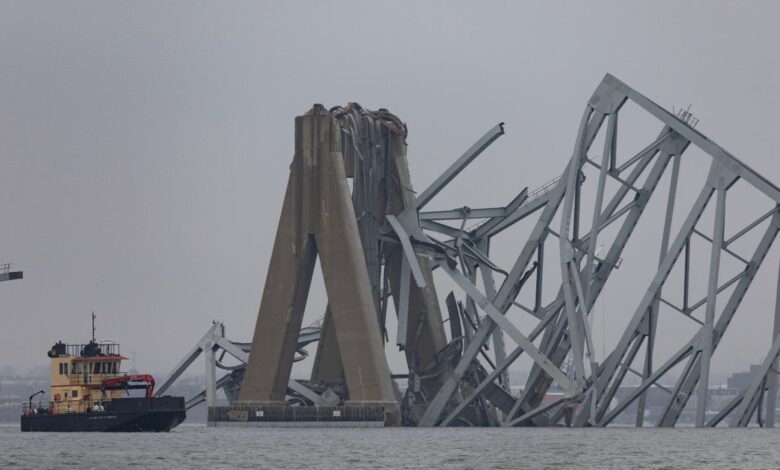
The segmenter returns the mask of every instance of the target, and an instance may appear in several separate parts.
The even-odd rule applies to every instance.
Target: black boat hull
[[[26,432],[165,432],[169,431],[185,420],[186,414],[183,397],[156,397],[154,398],[132,398],[114,399],[106,407],[105,411],[84,413],[22,415],[21,420],[21,431]]]

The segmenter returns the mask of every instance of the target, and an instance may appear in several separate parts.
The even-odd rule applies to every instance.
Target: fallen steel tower
[[[695,129],[696,120],[687,112],[673,115],[611,75],[606,75],[589,100],[582,117],[573,152],[561,176],[533,191],[523,190],[504,207],[425,211],[427,204],[504,132],[503,123],[491,129],[422,192],[413,192],[406,157],[406,126],[387,110],[369,111],[355,104],[328,110],[318,104],[296,120],[295,153],[248,361],[232,383],[232,406],[209,410],[213,422],[247,422],[380,420],[386,425],[606,426],[631,407],[637,426],[644,425],[647,395],[653,388],[669,395],[656,426],[674,426],[693,397],[696,426],[746,426],[755,415],[762,425],[773,426],[780,346],[780,293],[774,308],[771,347],[743,390],[715,414],[707,415],[711,360],[780,230],[780,189]],[[646,210],[665,174],[669,182],[658,238],[660,248],[649,286],[635,293],[635,308],[613,349],[597,360],[590,321],[597,301],[621,264],[624,251],[639,222],[655,216]],[[328,296],[310,381],[290,381],[310,283],[318,255]],[[627,156],[618,152],[619,112],[629,102],[659,122],[660,132],[638,153]],[[726,198],[736,185],[749,188],[766,202],[762,213],[727,237]],[[661,312],[690,320],[696,330],[678,351],[658,362],[658,319]],[[681,163],[688,148],[697,147],[708,159],[707,175],[691,207],[679,207],[678,185],[689,184]],[[527,224],[527,238],[513,241],[520,249],[511,267],[491,257],[491,243],[516,224]],[[701,262],[706,272],[706,296],[692,298],[692,239],[697,237],[709,245],[709,255]],[[391,336],[406,356],[408,387],[402,392],[388,367],[384,344]],[[523,354],[533,362],[526,382],[519,394],[511,393],[508,370]],[[442,318],[434,276],[447,276],[459,289],[445,296],[446,318]],[[728,256],[741,267],[726,280],[721,255]],[[519,314],[535,319],[535,327],[523,331],[512,318]],[[394,309],[398,330],[388,333],[386,319]],[[708,229],[701,219],[709,206],[714,221]],[[589,153],[599,139],[604,145],[599,158]],[[673,387],[662,384],[674,369],[677,378]],[[673,222],[682,209],[688,211],[680,224]],[[585,178],[586,168],[598,177]],[[629,375],[639,378],[630,386]]]

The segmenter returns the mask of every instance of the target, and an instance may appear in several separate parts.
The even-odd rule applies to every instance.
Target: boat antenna
[[[92,316],[91,314],[92,322],[92,341],[94,344],[95,340],[95,322],[96,316],[94,313],[94,311],[92,311]]]

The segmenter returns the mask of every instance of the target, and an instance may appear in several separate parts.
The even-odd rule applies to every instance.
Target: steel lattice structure
[[[243,404],[277,403],[285,396],[315,257],[321,255],[328,297],[311,383],[343,383],[346,403],[380,403],[401,413],[387,422],[423,426],[443,426],[461,424],[607,426],[631,406],[636,406],[636,425],[644,425],[647,395],[653,387],[669,395],[657,426],[675,426],[691,397],[696,397],[696,426],[715,426],[726,419],[731,426],[745,426],[756,414],[762,423],[773,427],[780,342],[780,296],[776,305],[771,347],[744,390],[716,415],[707,417],[711,359],[780,230],[780,189],[695,129],[695,119],[688,113],[672,114],[611,75],[605,77],[589,100],[581,120],[573,152],[561,176],[533,191],[523,190],[504,207],[425,211],[427,204],[505,131],[502,123],[491,129],[421,193],[413,192],[406,160],[405,125],[386,110],[368,111],[356,105],[328,110],[318,107],[296,120],[296,154],[240,399]],[[660,234],[657,270],[644,292],[637,292],[635,310],[613,349],[597,362],[589,319],[600,296],[620,265],[625,249],[653,198],[662,198],[659,183],[666,174],[669,182]],[[628,101],[658,121],[662,130],[639,152],[627,158],[618,152],[619,114]],[[684,345],[661,364],[654,363],[658,319],[662,305],[696,324],[696,331]],[[706,179],[681,225],[675,226],[678,186],[687,180],[680,163],[691,145],[709,157]],[[726,197],[736,184],[752,188],[767,203],[762,215],[727,237]],[[391,299],[399,321],[394,341],[407,355],[409,386],[403,396],[390,378],[382,350],[373,343],[390,337],[385,324]],[[491,241],[520,222],[531,227],[511,267],[491,256]],[[694,300],[691,288],[692,238],[697,236],[709,244],[706,297]],[[524,354],[534,363],[520,395],[510,393],[508,369]],[[459,289],[446,296],[446,321],[442,317],[433,277],[437,271],[445,274]],[[740,263],[739,273],[728,279],[721,278],[723,253]],[[535,318],[536,326],[525,332],[511,319],[518,311]],[[749,256],[741,254],[731,244],[748,240],[763,229]],[[627,375],[639,376],[639,383],[618,401],[615,394],[628,386]],[[665,387],[660,381],[675,368],[681,369],[674,387]],[[713,227],[705,227],[701,219],[708,206],[714,215]],[[681,273],[682,282],[664,291],[673,271]],[[545,274],[555,262],[561,276],[554,283]],[[597,139],[603,139],[601,156],[589,156]],[[585,167],[597,171],[597,178],[583,178]],[[522,293],[534,301],[528,307],[517,299]],[[544,399],[553,386],[563,392]],[[449,322],[450,335],[445,334],[443,321]],[[516,346],[507,350],[505,336]]]

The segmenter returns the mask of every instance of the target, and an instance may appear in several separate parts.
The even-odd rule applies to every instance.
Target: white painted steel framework
[[[696,426],[746,426],[755,415],[761,425],[774,426],[780,346],[780,292],[775,307],[770,349],[745,388],[718,413],[710,415],[711,361],[780,230],[780,189],[694,128],[697,121],[687,112],[673,115],[611,75],[606,75],[588,102],[577,133],[573,152],[561,175],[532,192],[525,188],[505,206],[425,211],[429,203],[504,132],[503,122],[491,129],[416,197],[412,191],[405,159],[405,125],[386,110],[368,111],[354,105],[330,110],[341,129],[340,145],[347,178],[352,178],[352,200],[381,335],[388,341],[385,323],[391,297],[398,317],[395,345],[407,353],[409,386],[404,396],[398,393],[404,424],[422,426],[470,425],[537,426],[607,426],[633,406],[636,426],[645,425],[649,394],[654,390],[667,395],[657,426],[674,426],[693,397]],[[641,221],[655,217],[647,209],[665,175],[668,186],[660,227],[660,250],[652,279],[637,299],[625,329],[608,353],[597,358],[591,324],[595,305],[624,259],[625,249]],[[621,111],[627,103],[658,121],[661,130],[644,149],[630,156],[620,151]],[[669,311],[695,326],[695,331],[681,348],[661,362],[656,350],[659,317]],[[762,214],[731,235],[727,203],[737,186],[751,190],[765,202]],[[693,146],[707,156],[706,177],[687,213],[679,202],[678,188],[697,179],[684,174],[684,154]],[[521,221],[531,228],[509,268],[491,257],[491,241]],[[692,239],[708,245],[705,297],[692,299]],[[449,338],[442,339],[435,322],[440,321],[432,272],[445,274],[458,288],[446,297]],[[533,365],[520,394],[510,393],[508,369],[525,354]],[[338,379],[344,372],[339,351],[321,344],[316,357]],[[212,365],[215,348],[224,346],[212,330],[176,370],[191,363],[198,350],[208,351],[207,360]],[[512,318],[520,311],[538,322],[528,331],[523,331]],[[741,266],[737,273],[726,277],[722,255]],[[561,277],[554,282],[549,281],[557,260]],[[591,156],[598,139],[603,141],[600,157]],[[253,342],[262,344],[264,331],[259,326]],[[673,370],[677,380],[673,386],[663,385]],[[703,216],[709,208],[713,225],[704,224]],[[209,365],[206,373],[213,390],[215,380]],[[599,173],[586,183],[585,169]],[[681,282],[668,282],[673,271],[681,276]],[[638,383],[630,386],[629,375],[638,377]],[[507,351],[505,335],[515,346]],[[257,370],[259,376],[277,371]],[[312,383],[323,378],[317,371]]]
[[[678,363],[689,361],[669,395],[667,407],[656,425],[673,427],[697,386],[696,426],[717,425],[725,415],[706,421],[711,357],[780,229],[780,192],[773,184],[693,128],[690,121],[667,112],[614,77],[607,75],[589,102],[582,119],[572,158],[557,183],[530,207],[526,197],[509,215],[498,210],[472,209],[459,212],[462,220],[475,213],[488,221],[466,233],[454,234],[433,223],[458,218],[457,210],[417,214],[422,230],[454,236],[459,242],[429,253],[486,314],[464,351],[454,373],[427,409],[420,425],[447,425],[524,351],[535,362],[526,386],[504,419],[503,425],[547,424],[561,420],[576,426],[605,426],[636,401],[637,405],[636,425],[643,426],[647,390]],[[613,272],[619,267],[622,253],[664,173],[672,166],[658,269],[617,344],[600,365],[595,360],[588,319],[598,297]],[[463,258],[462,240],[468,240],[470,253],[479,252],[481,240],[538,210],[542,211],[516,262],[496,293],[483,292],[449,265],[458,257]],[[746,426],[767,391],[766,422],[773,425],[779,342],[776,323],[772,347],[739,400],[730,407],[732,426]],[[708,178],[678,232],[671,231],[682,156],[691,143],[711,158]],[[618,153],[618,112],[628,100],[659,120],[663,127],[658,137],[639,153],[621,163]],[[447,404],[495,328],[510,336],[518,345],[456,408],[448,410]],[[670,306],[701,326],[684,347],[658,368],[653,363],[657,319],[661,304]],[[725,236],[727,193],[740,180],[766,196],[768,211],[727,240]],[[544,307],[541,294],[546,287],[539,273],[533,309],[514,301],[522,288],[522,275],[544,270],[545,242],[550,234],[558,239],[561,281],[556,298]],[[711,243],[707,297],[695,303],[689,302],[690,239],[695,234]],[[684,252],[683,302],[680,308],[662,295],[664,283]],[[504,317],[515,306],[541,319],[527,339]],[[761,225],[766,231],[748,260],[729,249],[730,245]],[[724,251],[744,263],[744,270],[724,283],[719,277],[721,255]],[[599,170],[594,201],[581,198],[582,170],[587,164]],[[615,405],[615,393],[624,385],[627,372],[635,372],[643,382]],[[610,225],[617,227],[617,233],[603,258],[597,252],[599,235]],[[714,221],[710,236],[697,223],[715,195]],[[601,127],[606,127],[602,157],[596,162],[588,154]],[[591,231],[581,234],[580,214],[587,203],[592,209]],[[554,381],[566,392],[556,400],[542,400]],[[475,266],[495,271],[487,262],[487,252],[475,253]],[[611,199],[605,199],[605,185],[609,179],[620,184]],[[646,349],[640,373],[632,368],[642,345]],[[418,235],[417,239],[427,241],[417,251],[427,250],[431,243]],[[556,215],[560,223],[557,233],[551,226]],[[703,320],[693,314],[704,306]],[[407,226],[404,232],[415,233],[415,227]],[[542,335],[537,348],[532,341]],[[570,370],[563,366],[569,356]],[[727,301],[723,292],[732,289]],[[402,219],[414,222],[414,215]]]

